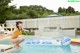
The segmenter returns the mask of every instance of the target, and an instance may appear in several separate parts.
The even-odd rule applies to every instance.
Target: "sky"
[[[14,0],[8,5],[16,5],[18,9],[20,7],[18,6],[23,6],[28,5],[26,6],[33,5],[40,5],[47,8],[47,9],[54,10],[52,11],[57,12],[59,7],[69,8],[67,7],[72,6],[74,8],[75,8],[76,11],[80,11],[80,2],[68,2],[68,0]]]

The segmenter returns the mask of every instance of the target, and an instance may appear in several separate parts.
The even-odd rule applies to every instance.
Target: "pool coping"
[[[0,52],[3,52],[4,53],[9,50],[13,48],[13,45],[10,45],[0,44]]]

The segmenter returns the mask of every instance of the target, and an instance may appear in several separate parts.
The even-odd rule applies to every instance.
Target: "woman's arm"
[[[10,38],[16,38],[17,37],[16,32],[17,34],[17,30],[15,30],[11,35],[13,36]]]

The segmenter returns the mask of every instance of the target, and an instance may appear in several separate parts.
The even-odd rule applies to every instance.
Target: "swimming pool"
[[[9,52],[12,53],[25,53],[23,52],[28,53],[80,53],[80,48],[79,50],[80,46],[80,45],[71,45],[73,44],[64,46],[60,46],[46,45],[27,45],[26,42],[32,39],[36,39],[35,38],[37,39],[41,37],[37,37],[37,38],[32,36],[30,37],[26,37],[25,41],[23,41],[20,45],[23,47],[20,49],[18,49],[14,51]],[[12,42],[11,44],[9,40],[3,40],[5,41],[1,41],[0,44],[5,44],[9,45],[10,44],[11,46]]]

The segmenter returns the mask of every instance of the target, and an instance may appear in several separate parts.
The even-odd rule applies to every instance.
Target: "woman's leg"
[[[16,45],[13,47],[18,48],[20,48],[20,45],[19,44],[25,39],[21,38],[18,38],[16,42]]]

